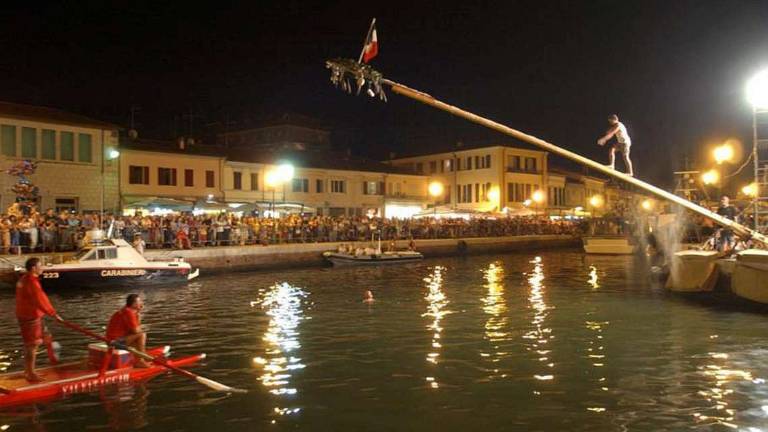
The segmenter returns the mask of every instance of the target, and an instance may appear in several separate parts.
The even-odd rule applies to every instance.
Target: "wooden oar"
[[[234,388],[207,378],[201,376],[169,364],[165,359],[158,357],[154,357],[144,352],[129,346],[123,344],[119,344],[109,341],[107,338],[73,323],[63,320],[59,320],[63,325],[91,337],[112,345],[120,349],[126,350],[137,356],[153,362],[181,375],[192,379],[214,390],[219,391],[233,393],[247,393],[247,390],[243,389]]]

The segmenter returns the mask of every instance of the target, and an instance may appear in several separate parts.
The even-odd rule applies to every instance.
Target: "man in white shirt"
[[[633,176],[633,167],[630,158],[631,139],[624,124],[620,122],[617,115],[613,114],[608,117],[608,121],[610,126],[608,130],[604,136],[597,140],[597,143],[602,146],[610,139],[615,136],[616,142],[611,147],[609,151],[609,166],[611,169],[615,169],[615,153],[617,149],[622,153],[623,159],[629,176]]]

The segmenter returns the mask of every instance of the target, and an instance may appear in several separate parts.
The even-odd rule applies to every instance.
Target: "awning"
[[[316,212],[316,208],[308,206],[302,203],[294,202],[284,202],[280,201],[274,203],[274,208],[276,211],[291,212],[297,212],[314,213]],[[273,205],[272,201],[257,201],[252,204],[258,208],[267,210],[271,209]]]
[[[191,201],[180,200],[171,198],[157,197],[149,197],[128,203],[124,207],[128,209],[134,209],[145,208],[149,209],[154,208],[159,208],[168,209],[176,211],[191,211],[193,206]]]

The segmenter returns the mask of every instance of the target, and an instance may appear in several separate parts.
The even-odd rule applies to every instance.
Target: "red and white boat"
[[[133,355],[127,351],[116,349],[112,351],[111,355],[107,356],[108,349],[105,343],[89,344],[89,357],[85,360],[36,369],[37,374],[43,378],[42,382],[31,383],[26,380],[23,372],[8,373],[0,375],[0,408],[17,405],[42,402],[64,397],[72,394],[92,392],[108,385],[146,381],[170,369],[154,363],[148,368],[133,368]],[[170,365],[180,367],[194,364],[205,358],[205,354],[197,354],[175,359],[164,358],[171,351],[169,346],[148,349],[147,353],[153,356],[159,356]]]

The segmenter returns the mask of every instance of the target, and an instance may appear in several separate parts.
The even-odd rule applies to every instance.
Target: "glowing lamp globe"
[[[437,197],[442,195],[444,190],[442,183],[436,181],[429,184],[428,189],[429,194],[433,197]]]
[[[746,88],[747,98],[750,104],[756,109],[768,109],[768,69],[766,69],[753,76],[748,82]]]

